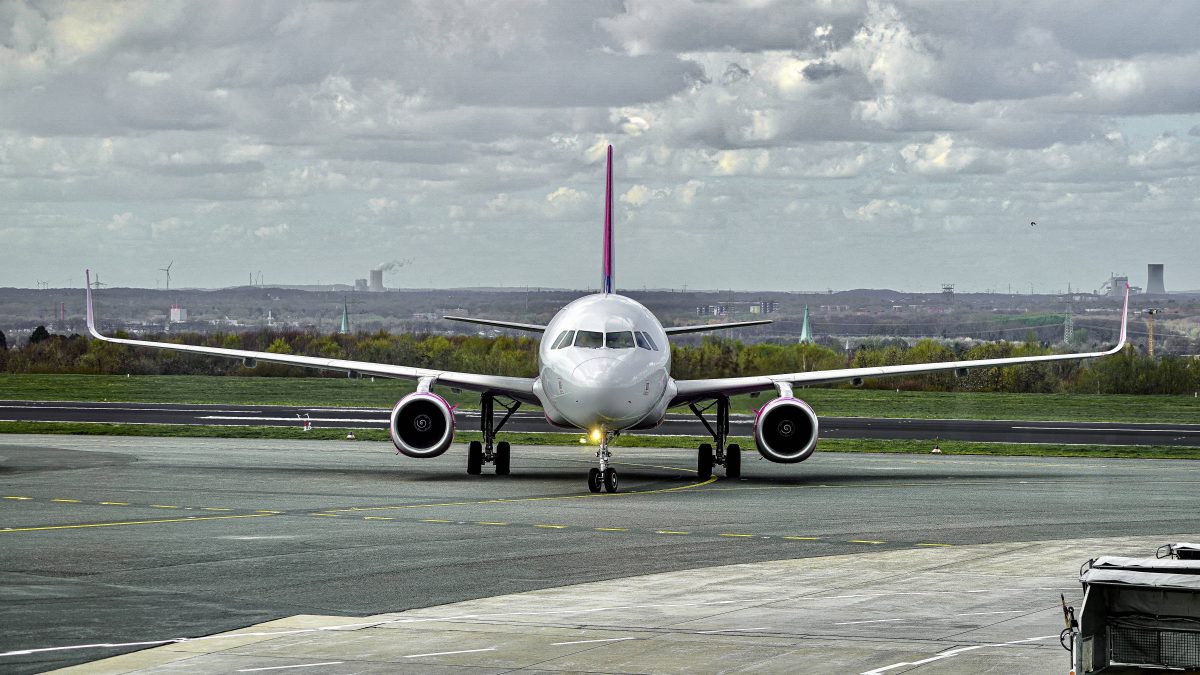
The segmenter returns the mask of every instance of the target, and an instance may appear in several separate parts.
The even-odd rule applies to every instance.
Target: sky
[[[1043,292],[1096,288],[1115,271],[1144,286],[1147,263],[1164,263],[1167,290],[1200,289],[1200,6],[1193,2],[789,1],[744,0],[321,2],[226,1],[24,2],[0,2],[0,286],[82,286],[83,268],[95,269],[107,285],[162,286],[170,262],[172,286],[217,287],[249,283],[351,283],[377,265],[397,261],[384,283],[400,287],[525,286],[587,289],[600,283],[605,147],[614,145],[616,287],[800,291],[865,288],[934,292],[951,282],[961,291]]]

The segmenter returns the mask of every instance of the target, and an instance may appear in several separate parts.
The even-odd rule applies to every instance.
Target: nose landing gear
[[[694,403],[689,403],[689,408],[697,416],[714,439],[715,446],[705,443],[699,446],[697,463],[698,477],[702,480],[708,480],[712,475],[714,465],[721,465],[725,467],[725,475],[729,478],[739,478],[741,470],[741,449],[739,444],[725,444],[729,431],[729,398],[722,396],[700,408]],[[714,407],[716,408],[716,424],[715,429],[704,415]]]
[[[604,431],[599,450],[596,453],[600,466],[589,470],[588,485],[590,492],[599,493],[602,489],[610,494],[618,492],[618,480],[616,470],[609,465],[611,458],[611,452],[608,447],[611,440],[615,438],[619,432]]]

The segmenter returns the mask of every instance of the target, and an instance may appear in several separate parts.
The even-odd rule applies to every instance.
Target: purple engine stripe
[[[603,253],[604,258],[603,265],[602,292],[607,293],[613,293],[613,258],[612,235],[612,214],[613,206],[612,183],[612,170],[613,148],[609,144],[607,152],[606,191],[604,236]]]

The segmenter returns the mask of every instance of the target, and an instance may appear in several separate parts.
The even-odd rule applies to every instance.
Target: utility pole
[[[1069,297],[1068,299],[1067,309],[1064,319],[1064,329],[1063,340],[1064,344],[1070,344],[1073,338],[1073,306]]]

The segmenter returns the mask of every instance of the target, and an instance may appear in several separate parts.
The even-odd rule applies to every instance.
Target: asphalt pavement
[[[1200,446],[1200,424],[1178,424],[891,418],[820,417],[821,438],[952,440],[1013,443]],[[387,428],[389,409],[275,406],[246,406],[190,404],[0,401],[0,421],[30,421],[99,423],[168,424],[244,426],[302,426],[306,421],[315,427],[352,428]],[[659,427],[638,434],[706,436],[703,425],[690,413],[670,413]],[[549,424],[539,410],[518,410],[503,429],[518,432],[563,432]],[[754,419],[752,415],[731,415],[730,426],[732,435],[752,436]],[[479,430],[479,411],[456,409],[456,429]]]
[[[584,474],[595,460],[589,447],[514,447],[511,476],[466,476],[464,446],[457,445],[439,459],[419,460],[397,455],[388,443],[22,436],[0,438],[0,672],[32,672],[89,661],[181,638],[193,638],[300,615],[359,617],[592,582],[635,604],[640,595],[626,578],[674,572],[702,587],[730,579],[727,565],[845,556],[847,574],[867,573],[875,561],[858,555],[1097,537],[1169,540],[1198,529],[1200,465],[1185,461],[818,454],[799,466],[746,459],[741,480],[696,480],[693,452],[619,447],[614,460],[621,473],[622,494],[588,494]],[[848,635],[891,639],[885,624],[845,626]],[[1037,543],[1015,547],[1034,555]],[[1059,562],[1053,574],[1071,572]]]

